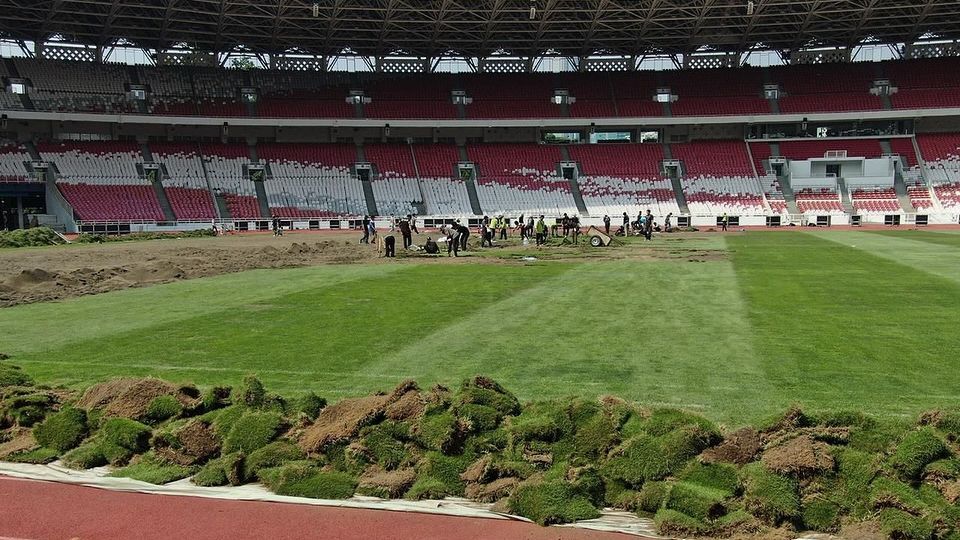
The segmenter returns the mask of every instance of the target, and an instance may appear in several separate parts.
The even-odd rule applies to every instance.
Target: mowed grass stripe
[[[932,275],[918,276],[918,270],[846,245],[802,232],[755,233],[729,239],[741,289],[750,307],[748,312],[755,334],[755,351],[765,357],[767,378],[775,385],[774,399],[788,399],[815,409],[847,408],[888,415],[914,414],[926,407],[960,403],[960,396],[955,393],[960,377],[955,358],[960,346],[960,336],[956,331],[956,307],[960,301],[960,283]]]
[[[960,234],[952,232],[940,232],[925,230],[915,230],[909,229],[905,230],[890,229],[886,230],[881,230],[863,231],[871,234],[883,236],[891,238],[912,240],[936,244],[960,249]]]
[[[610,393],[651,405],[670,404],[702,411],[717,419],[732,420],[754,412],[752,405],[770,391],[761,365],[751,348],[751,333],[730,261],[695,263],[683,261],[626,261],[586,263],[552,281],[485,308],[447,328],[384,357],[373,371],[388,371],[402,365],[405,372],[427,382],[456,380],[476,373],[489,374],[519,394],[522,399],[533,400],[577,395],[592,398]]]
[[[954,245],[947,243],[923,241],[920,237],[915,237],[908,231],[881,231],[889,234],[878,234],[868,231],[815,231],[808,233],[815,235],[819,238],[844,245],[912,268],[916,271],[909,280],[901,284],[901,288],[910,289],[915,281],[926,280],[930,274],[949,279],[960,284],[960,244]],[[960,236],[944,234],[944,236]]]
[[[332,265],[307,268],[253,270],[240,273],[196,279],[137,289],[130,289],[56,302],[40,303],[0,309],[0,351],[10,354],[42,351],[61,347],[69,343],[106,338],[119,333],[168,324],[220,312],[245,309],[245,306],[301,290],[336,286],[353,280],[388,276],[401,268],[393,265],[337,266]]]
[[[337,390],[370,391],[369,377],[350,377],[393,347],[405,345],[480,308],[569,270],[569,264],[529,265],[398,265],[395,271],[304,290],[190,318],[76,342],[57,349],[18,356],[16,360],[41,380],[77,386],[88,384],[107,374],[150,374],[149,369],[127,365],[157,365],[156,374],[175,380],[191,380],[206,385],[238,382],[242,373],[255,372],[282,391],[313,389],[312,376],[290,376],[290,372],[339,373]],[[201,289],[188,301],[201,305],[216,302],[219,289],[208,295]],[[233,369],[234,375],[209,370],[213,367]],[[364,267],[339,267],[346,275]],[[286,386],[292,379],[299,382],[296,389]]]

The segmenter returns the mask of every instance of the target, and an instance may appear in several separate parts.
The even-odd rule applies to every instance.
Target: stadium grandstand
[[[7,2],[0,24],[2,139],[0,173],[7,228],[25,226],[33,218],[69,231],[110,226],[112,230],[190,229],[216,221],[240,228],[263,228],[265,220],[278,216],[298,228],[340,227],[361,217],[415,214],[431,219],[476,218],[488,214],[575,214],[591,224],[605,216],[651,210],[660,218],[672,213],[682,225],[709,225],[725,214],[741,225],[956,223],[960,196],[960,81],[957,77],[957,6],[949,2],[889,2],[868,9],[855,2],[741,2],[709,4],[692,11],[670,1],[647,8],[599,2],[505,2],[493,7],[465,2],[425,9],[394,0],[371,6],[361,3],[294,3],[284,10],[264,12],[253,2],[216,2],[189,9],[146,2],[87,2],[76,0],[50,5]]]
[[[960,540],[960,331],[960,0],[0,0],[0,540],[62,538],[110,540],[224,539],[649,540]]]

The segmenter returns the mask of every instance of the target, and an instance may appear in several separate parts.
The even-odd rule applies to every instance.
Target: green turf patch
[[[56,449],[44,448],[41,447],[31,450],[14,454],[7,457],[6,460],[17,463],[42,464],[47,464],[56,460],[60,452]]]
[[[250,453],[268,444],[278,436],[284,420],[280,414],[271,412],[252,412],[244,414],[234,422],[225,439],[223,450],[228,453],[238,451]]]
[[[890,464],[905,479],[917,479],[926,465],[938,459],[949,455],[949,451],[941,438],[931,428],[925,428],[908,433],[898,445],[890,460]]]
[[[34,428],[34,436],[40,445],[62,453],[76,447],[83,439],[87,433],[87,416],[85,411],[71,407],[65,407],[64,409],[47,417],[44,421]]]
[[[355,492],[357,485],[357,479],[350,475],[340,472],[326,472],[307,462],[294,462],[275,469],[270,469],[270,474],[264,474],[262,478],[267,486],[274,492],[281,495],[322,499],[343,499],[351,497]]]
[[[270,443],[251,452],[246,459],[244,467],[246,478],[251,481],[257,479],[259,471],[264,469],[276,467],[280,466],[289,461],[298,461],[306,458],[302,450],[289,441],[284,440]]]
[[[754,463],[743,468],[742,472],[744,488],[744,507],[753,515],[770,525],[776,525],[799,517],[801,508],[797,483],[792,479],[780,476],[767,470],[760,463]]]
[[[147,426],[133,420],[122,418],[111,418],[104,422],[99,433],[100,449],[109,463],[113,465],[125,464],[133,455],[143,452],[148,448],[151,429]]]
[[[511,511],[528,518],[542,525],[568,522],[599,517],[600,513],[592,504],[588,498],[579,492],[571,485],[561,482],[546,482],[548,483],[522,485],[517,488],[507,502]]]
[[[165,484],[188,477],[195,472],[195,468],[187,467],[165,463],[148,453],[144,455],[135,463],[112,472],[108,476],[115,477],[128,478],[158,485]]]

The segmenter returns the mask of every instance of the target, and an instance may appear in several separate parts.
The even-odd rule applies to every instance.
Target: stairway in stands
[[[571,192],[579,213],[582,216],[588,217],[590,214],[585,202],[578,182],[579,170],[579,164],[575,169],[573,175],[568,179]],[[566,146],[561,146],[560,149],[562,159],[567,162],[572,162],[568,147]]]
[[[785,202],[787,206],[788,213],[796,215],[801,213],[798,207],[795,194],[790,183],[789,174],[783,174],[777,176],[781,191],[784,197]],[[777,156],[781,155],[779,145],[780,144],[773,142],[769,143],[771,156]]]
[[[253,181],[257,196],[259,212],[261,218],[267,218],[272,217],[272,213],[270,209],[268,196],[262,181]],[[260,164],[255,144],[251,144],[249,147],[249,155],[251,163],[256,164]],[[265,173],[263,178],[266,179],[266,170]]]
[[[159,203],[160,207],[163,212],[165,220],[171,222],[176,221],[177,218],[168,197],[162,184],[161,177],[159,174],[156,179],[150,182]],[[140,144],[141,152],[144,163],[153,163],[152,154],[147,144]],[[143,171],[145,177],[145,171]]]
[[[367,214],[371,216],[375,216],[379,214],[375,197],[370,177],[365,180],[360,180],[361,183],[367,209]],[[357,162],[362,163],[366,163],[367,161],[362,144],[356,146],[357,154]]]
[[[851,194],[845,180],[841,177],[837,177],[837,182],[840,193],[841,201],[845,212],[852,215],[854,211]]]
[[[690,214],[689,207],[686,200],[679,174],[678,175],[675,168],[670,175],[671,183],[678,206],[681,214],[688,215]],[[664,159],[669,160],[673,159],[670,143],[662,143]]]
[[[465,185],[473,214],[479,216],[483,216],[483,211],[479,201],[475,177],[477,174],[477,170],[474,166],[474,175],[464,179]],[[461,162],[469,162],[470,159],[465,145],[457,145]]]
[[[916,209],[910,200],[902,173],[903,169],[902,160],[900,165],[895,167],[894,184],[895,191],[902,210],[906,213],[915,213]],[[883,139],[879,141],[883,154],[894,154],[889,140]]]

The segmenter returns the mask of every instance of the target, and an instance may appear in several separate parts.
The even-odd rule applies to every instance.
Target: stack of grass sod
[[[680,537],[780,534],[786,536],[808,530],[854,536],[924,539],[960,539],[960,460],[956,441],[960,438],[960,411],[934,411],[923,414],[917,422],[876,420],[859,413],[824,414],[813,418],[794,408],[760,426],[723,433],[709,420],[680,410],[643,408],[609,396],[594,402],[578,399],[521,404],[510,392],[486,377],[473,377],[454,390],[439,386],[424,391],[407,381],[390,392],[344,400],[331,406],[314,394],[290,401],[267,391],[256,377],[248,376],[240,388],[215,387],[204,391],[155,379],[116,379],[98,384],[79,394],[37,386],[25,372],[0,362],[0,460],[43,463],[60,458],[65,465],[80,469],[110,464],[114,475],[160,484],[189,477],[199,486],[239,485],[258,481],[277,494],[328,499],[346,498],[359,494],[388,498],[432,499],[458,495],[493,504],[495,509],[528,517],[540,524],[563,523],[597,517],[604,506],[625,509],[653,519],[662,535]]]
[[[0,248],[32,247],[62,244],[64,241],[53,229],[43,227],[28,229],[20,229],[12,231],[4,231],[0,230]]]

